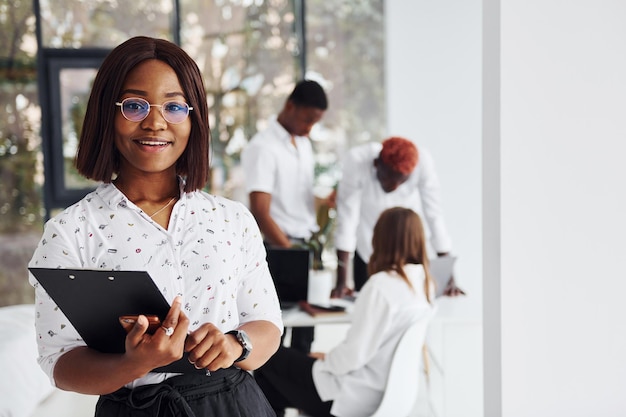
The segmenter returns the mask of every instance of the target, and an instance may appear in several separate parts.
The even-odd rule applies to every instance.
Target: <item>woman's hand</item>
[[[188,360],[198,369],[206,368],[210,371],[214,371],[224,368],[228,368],[241,356],[243,349],[237,340],[233,336],[222,333],[216,326],[211,323],[205,323],[187,336],[187,340],[184,347],[185,351],[189,353]]]
[[[148,325],[148,319],[143,315],[139,316],[136,323],[127,335],[125,345],[126,351],[125,356],[127,361],[149,371],[156,368],[167,365],[181,358],[183,354],[185,339],[187,335],[189,320],[181,310],[181,297],[176,297],[168,313],[161,326],[152,335],[147,333]]]
[[[145,375],[153,369],[169,364],[181,358],[183,353],[184,343],[190,321],[181,310],[181,300],[178,296],[174,301],[161,327],[152,335],[146,333],[148,326],[148,320],[144,315],[140,315],[135,324],[126,336],[125,345],[126,352],[122,354],[112,354],[102,353],[84,346],[75,348],[64,353],[59,359],[54,369],[54,377],[57,387],[64,390],[95,395],[101,395],[113,392],[128,383]],[[171,336],[168,336],[167,328],[172,328]]]
[[[212,323],[205,323],[188,335],[184,350],[189,353],[188,359],[199,369],[205,369],[212,371],[228,368],[243,354],[243,348],[234,335],[224,334]],[[238,368],[249,371],[259,368],[276,352],[280,344],[281,333],[279,328],[269,321],[259,320],[245,323],[236,329],[245,331],[253,346],[252,350],[248,357],[236,364]]]
[[[338,298],[349,297],[353,295],[354,291],[351,289],[347,287],[342,285],[337,285],[331,292],[331,298]]]
[[[456,283],[453,276],[452,276],[448,282],[446,286],[443,291],[443,295],[445,296],[454,297],[463,295],[467,295],[466,294],[461,288],[457,287]]]

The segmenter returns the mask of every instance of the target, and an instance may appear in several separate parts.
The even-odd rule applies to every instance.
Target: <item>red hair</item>
[[[418,152],[417,148],[413,142],[407,139],[399,137],[392,137],[383,141],[383,146],[379,156],[380,160],[391,169],[404,175],[409,175],[414,169],[418,162]]]

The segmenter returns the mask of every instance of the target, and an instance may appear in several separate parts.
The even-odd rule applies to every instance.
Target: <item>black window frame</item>
[[[45,177],[44,186],[44,204],[48,218],[51,209],[66,207],[78,201],[96,187],[74,188],[68,188],[65,183],[65,168],[63,152],[63,145],[61,93],[61,84],[60,75],[63,69],[72,69],[91,68],[97,70],[110,49],[56,49],[42,48],[40,52],[38,66],[38,76],[40,80],[40,99],[42,114],[42,145]]]
[[[33,7],[36,20],[36,34],[38,47],[37,58],[37,72],[41,111],[42,113],[41,128],[42,148],[44,163],[44,177],[43,196],[46,222],[51,216],[51,211],[55,209],[61,209],[71,205],[83,198],[87,193],[92,191],[96,187],[68,189],[65,184],[65,174],[63,152],[63,141],[60,87],[60,72],[66,68],[93,68],[98,69],[102,61],[112,49],[108,48],[51,48],[43,47],[40,0],[33,0]],[[300,66],[301,78],[303,78],[306,70],[306,35],[305,18],[306,0],[292,0],[292,6],[295,14],[294,31],[298,40],[300,51],[298,58]],[[172,0],[173,7],[172,12],[171,33],[173,42],[180,45],[180,33],[181,29],[180,20],[180,0]]]

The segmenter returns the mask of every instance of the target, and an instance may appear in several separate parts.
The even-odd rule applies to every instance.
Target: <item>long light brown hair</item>
[[[407,264],[422,264],[425,272],[424,289],[427,300],[431,303],[430,290],[435,285],[429,271],[429,264],[426,249],[424,229],[420,217],[411,209],[400,207],[393,207],[382,212],[374,228],[372,241],[373,252],[368,264],[368,276],[383,271],[394,271],[404,279],[411,288],[413,288],[403,268]]]

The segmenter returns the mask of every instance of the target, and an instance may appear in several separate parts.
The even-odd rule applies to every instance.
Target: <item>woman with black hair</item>
[[[41,365],[53,384],[62,390],[99,395],[95,417],[148,415],[153,416],[271,416],[275,414],[249,372],[261,366],[278,348],[283,328],[279,304],[267,265],[260,231],[250,212],[241,204],[202,192],[209,176],[209,116],[204,84],[198,66],[180,47],[168,41],[137,36],[119,45],[107,56],[97,74],[88,103],[75,166],[83,176],[102,183],[96,190],[49,221],[29,266],[33,267],[147,271],[171,307],[160,328],[149,335],[147,316],[139,315],[126,337],[124,354],[101,353],[89,347],[31,274],[30,281],[36,287],[37,329]],[[180,359],[187,352],[190,372],[159,372],[155,370]]]

